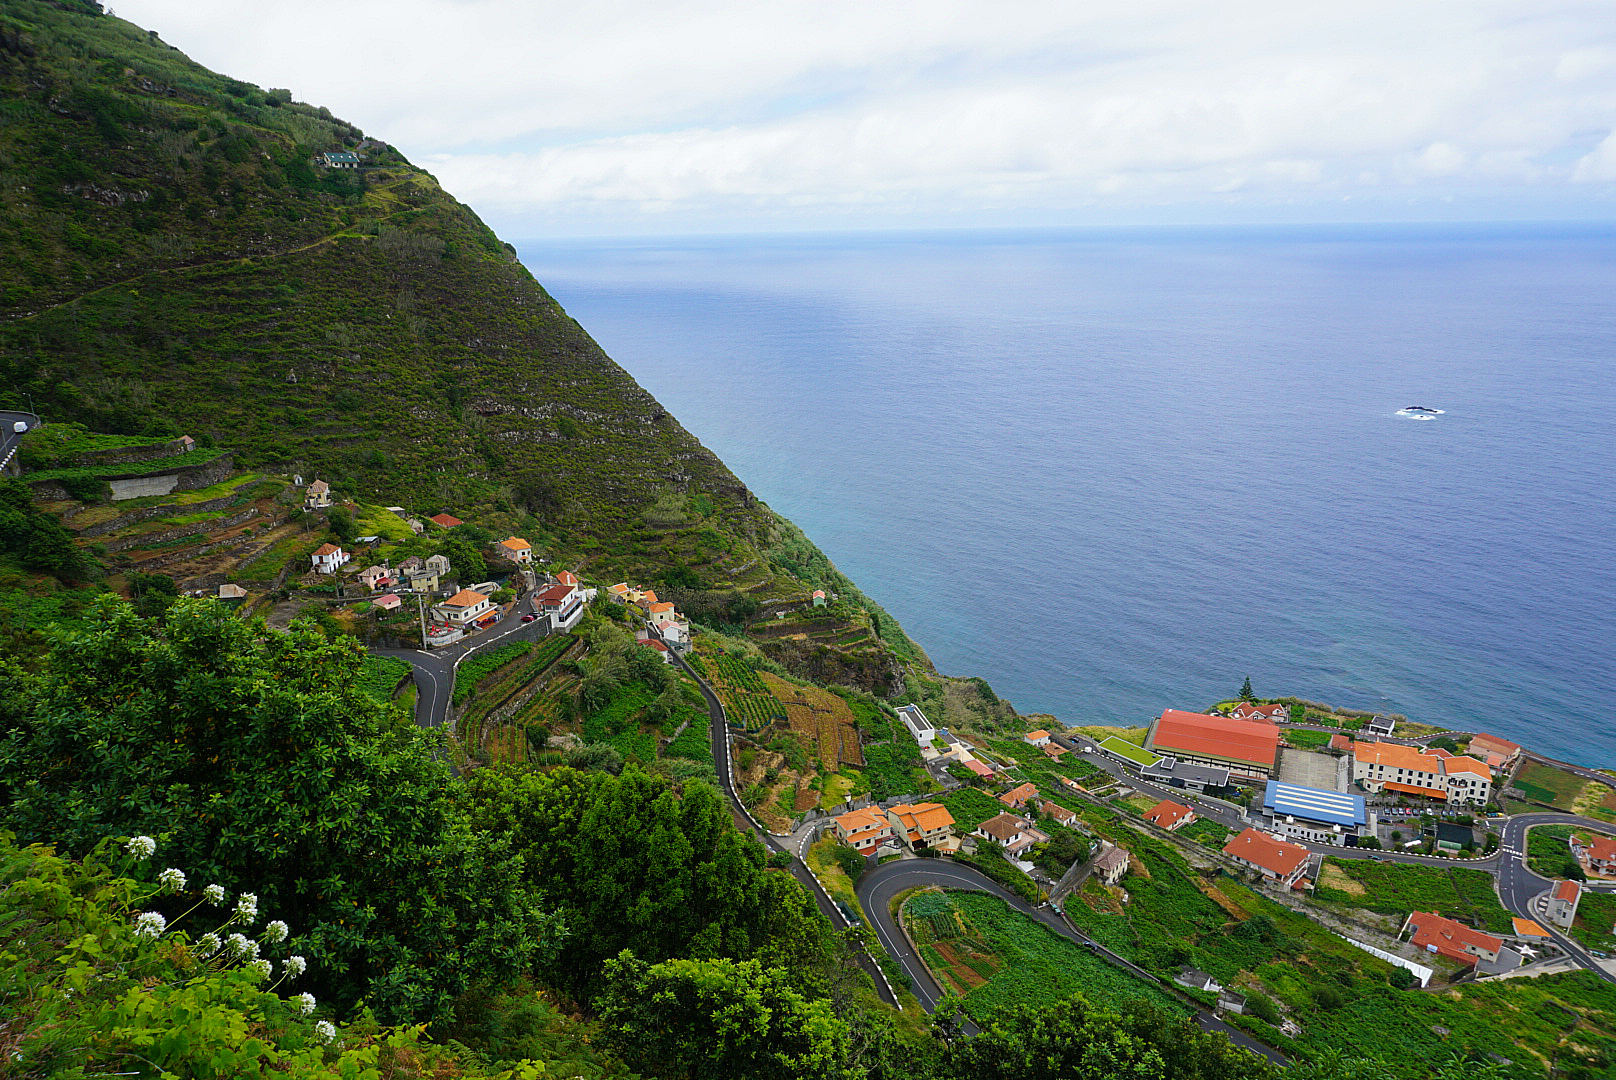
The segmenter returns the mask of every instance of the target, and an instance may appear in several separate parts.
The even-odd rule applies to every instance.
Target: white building
[[[1492,792],[1492,771],[1486,764],[1473,758],[1452,755],[1442,750],[1427,750],[1402,744],[1360,741],[1354,744],[1353,779],[1371,793],[1385,791],[1437,799],[1452,803],[1483,805],[1490,800]]]
[[[330,543],[326,543],[312,553],[311,558],[313,571],[323,574],[334,574],[348,559],[348,555],[338,546]]]
[[[899,718],[919,745],[923,747],[929,746],[937,736],[937,731],[916,705],[901,705],[896,710]]]
[[[433,608],[435,616],[445,622],[458,627],[464,627],[474,623],[493,609],[492,601],[484,594],[468,589],[463,589]]]

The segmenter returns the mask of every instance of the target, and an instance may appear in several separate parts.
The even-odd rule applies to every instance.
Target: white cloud
[[[1608,4],[1535,0],[1365,0],[1343,7],[1272,0],[1139,0],[1127,6],[1067,1],[699,0],[677,5],[616,0],[584,5],[518,0],[287,0],[271,5],[181,0],[126,0],[118,9],[211,66],[323,103],[431,167],[458,196],[507,220],[676,218],[810,220],[817,214],[972,215],[1236,199],[1253,205],[1425,191],[1435,198],[1475,191],[1532,200],[1585,198],[1616,171],[1610,140],[1589,151],[1616,111],[1616,31]]]

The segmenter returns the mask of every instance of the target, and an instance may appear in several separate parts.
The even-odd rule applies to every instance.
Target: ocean
[[[1616,229],[1608,226],[1360,226],[903,233],[521,242],[521,260],[610,353],[769,504],[801,526],[860,587],[894,614],[946,674],[982,676],[1018,708],[1071,723],[1144,724],[1166,707],[1199,709],[1234,694],[1248,674],[1259,695],[1288,695],[1501,735],[1557,758],[1616,767]],[[1443,411],[1429,420],[1397,415],[1411,404]]]

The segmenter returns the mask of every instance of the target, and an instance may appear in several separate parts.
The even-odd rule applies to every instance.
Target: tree
[[[463,584],[486,580],[488,572],[485,558],[474,544],[459,536],[452,535],[445,538],[438,546],[438,553],[449,559],[452,575]]]
[[[1255,703],[1257,699],[1254,694],[1249,675],[1245,678],[1239,693],[1239,700],[1248,703]]]
[[[131,570],[126,578],[135,611],[144,617],[155,617],[165,613],[179,593],[177,584],[171,576],[157,573],[145,573]]]
[[[847,1068],[849,1026],[833,1014],[829,1001],[806,999],[792,987],[786,972],[751,961],[674,959],[650,966],[626,950],[605,964],[604,988],[595,1003],[607,1041],[631,1067],[692,1080],[729,1080],[738,1076],[754,1080],[834,1080],[851,1075]]]
[[[376,702],[356,689],[363,652],[351,639],[328,641],[311,625],[297,620],[286,634],[270,630],[263,620],[241,621],[217,601],[179,597],[161,618],[142,619],[123,601],[106,596],[93,605],[79,632],[56,643],[38,677],[0,666],[0,693],[10,705],[0,723],[0,822],[24,839],[84,853],[109,834],[145,833],[163,838],[174,859],[198,880],[256,894],[297,930],[316,976],[315,993],[345,1009],[362,997],[386,1020],[432,1020],[475,980],[511,978],[544,957],[553,940],[553,921],[540,907],[506,838],[471,831],[454,777],[435,756],[439,738],[419,731],[402,710]]]
[[[327,515],[328,524],[332,532],[341,544],[351,544],[357,533],[357,525],[353,514],[346,507],[334,506],[328,510]]]

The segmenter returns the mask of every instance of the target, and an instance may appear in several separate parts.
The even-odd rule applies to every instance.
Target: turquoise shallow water
[[[952,674],[981,674],[1023,711],[1050,711],[1066,722],[1142,722],[1166,706],[1200,708],[1252,678],[1256,689],[1493,731],[1569,760],[1616,766],[1616,270],[1616,229],[1399,228],[921,234],[521,243],[522,260],[608,351],[768,502],[798,523]],[[1447,410],[1428,422],[1393,415],[1412,403]]]

